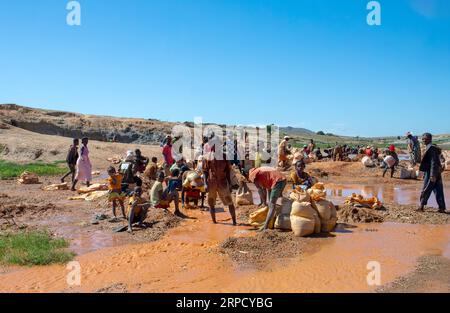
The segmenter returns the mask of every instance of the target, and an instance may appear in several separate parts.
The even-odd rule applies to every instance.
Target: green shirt
[[[150,201],[152,205],[156,205],[160,203],[161,199],[161,195],[163,191],[163,186],[162,182],[156,181],[152,187],[150,191]]]

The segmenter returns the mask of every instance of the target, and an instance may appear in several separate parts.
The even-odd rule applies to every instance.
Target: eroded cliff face
[[[174,124],[157,120],[141,119],[119,118],[104,116],[97,116],[58,111],[43,110],[24,107],[13,104],[4,104],[0,106],[0,126],[6,129],[9,125],[42,134],[75,138],[88,137],[93,140],[104,141],[113,141],[125,143],[148,144],[157,144],[161,142],[166,135],[170,133]]]

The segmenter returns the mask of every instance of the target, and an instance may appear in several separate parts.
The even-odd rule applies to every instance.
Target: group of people
[[[160,166],[156,157],[150,159],[142,155],[141,150],[129,151],[117,168],[111,166],[107,169],[108,177],[109,200],[112,204],[113,217],[117,219],[117,208],[120,207],[123,218],[128,220],[128,231],[132,233],[134,222],[143,227],[149,208],[167,210],[174,203],[174,214],[181,215],[180,206],[193,201],[197,204],[201,199],[201,208],[204,208],[204,201],[206,196],[212,221],[216,224],[216,203],[218,198],[228,208],[233,224],[237,226],[236,211],[232,197],[232,188],[236,186],[232,181],[234,161],[227,160],[226,155],[221,159],[215,158],[215,146],[209,146],[207,140],[202,144],[202,152],[194,163],[189,164],[182,158],[174,159],[172,136],[167,136],[162,147],[163,162]],[[408,133],[408,150],[411,155],[412,164],[420,163],[420,171],[424,172],[424,184],[420,199],[419,210],[423,210],[427,203],[431,193],[435,192],[440,212],[445,212],[446,208],[443,190],[441,150],[432,143],[432,135],[427,133],[422,136],[422,144],[426,147],[422,159],[420,145],[417,138]],[[258,190],[261,201],[260,205],[269,206],[269,213],[262,229],[266,229],[274,215],[277,201],[282,195],[287,183],[286,177],[279,169],[260,165],[252,167],[248,172],[239,167],[241,172]],[[83,138],[79,148],[79,139],[74,139],[67,156],[68,173],[61,178],[62,183],[71,174],[72,182],[72,190],[75,190],[77,183],[84,180],[89,187],[92,177],[92,167],[89,157],[88,138]],[[306,165],[304,158],[296,160],[290,176],[293,188],[310,189],[314,183],[313,179],[305,170]],[[287,157],[290,153],[290,137],[285,137],[279,146],[279,165],[281,170],[288,168]],[[391,157],[394,161],[384,165],[383,177],[390,168],[392,176],[399,161],[395,146],[391,145],[383,154]],[[312,139],[301,151],[305,157],[318,150]],[[378,149],[367,148],[363,152],[370,157],[378,157]],[[340,153],[345,153],[348,148],[341,147]],[[148,191],[148,201],[142,195]]]
[[[81,149],[79,146],[79,139],[74,139],[72,144],[69,149],[66,159],[69,170],[61,179],[61,182],[64,183],[66,178],[71,175],[71,190],[75,192],[78,181],[85,181],[87,186],[89,187],[92,180],[92,165],[89,156],[88,142],[89,142],[88,138],[82,138],[81,143]]]

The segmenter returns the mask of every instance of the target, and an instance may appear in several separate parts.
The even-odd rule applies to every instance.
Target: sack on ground
[[[236,204],[239,205],[252,205],[254,204],[253,199],[253,195],[251,191],[247,188],[239,187],[236,194]]]
[[[293,202],[292,208],[290,217],[291,227],[296,237],[301,237],[310,235],[314,233],[316,229],[316,222],[318,219],[317,213],[309,202]]]
[[[291,223],[291,219],[290,214],[280,214],[276,219],[274,227],[277,229],[284,230],[292,230]]]
[[[68,183],[63,183],[59,184],[53,184],[43,187],[42,190],[47,191],[53,191],[64,190],[68,190],[69,188]]]
[[[309,193],[305,191],[298,187],[292,191],[290,195],[290,199],[297,202],[301,203],[305,202],[309,202],[311,201]]]
[[[259,227],[263,226],[266,220],[269,211],[269,207],[264,207],[250,214],[249,219],[249,224],[255,227]],[[274,226],[276,217],[277,214],[275,213],[273,218],[269,223],[268,228],[273,230]]]
[[[79,188],[77,191],[79,194],[83,194],[88,193],[95,191],[103,191],[108,190],[108,186],[106,184],[102,184],[96,183],[97,184],[93,184],[88,187],[87,186]]]
[[[280,214],[285,215],[290,215],[292,208],[293,203],[294,201],[290,199],[284,198],[282,198],[282,202],[281,207]]]
[[[400,179],[415,179],[417,178],[415,169],[410,168],[406,169],[407,168],[402,168],[400,172]]]
[[[314,207],[317,211],[320,218],[321,227],[321,231],[324,232],[329,232],[333,230],[336,224],[337,220],[337,214],[336,209],[333,203],[329,201],[325,200],[322,200],[314,203]]]
[[[39,184],[39,178],[37,174],[26,171],[22,173],[19,178],[18,181],[19,184]]]
[[[374,165],[374,163],[370,157],[366,156],[364,157],[363,157],[361,161],[364,166],[367,167],[373,167]]]

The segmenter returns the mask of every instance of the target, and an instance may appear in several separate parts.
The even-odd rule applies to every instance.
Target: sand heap
[[[382,223],[384,220],[383,216],[377,211],[383,209],[383,205],[379,199],[375,197],[369,198],[365,198],[360,195],[353,194],[353,195],[347,198],[344,205],[340,207],[337,213],[338,217],[338,221],[342,223]]]

